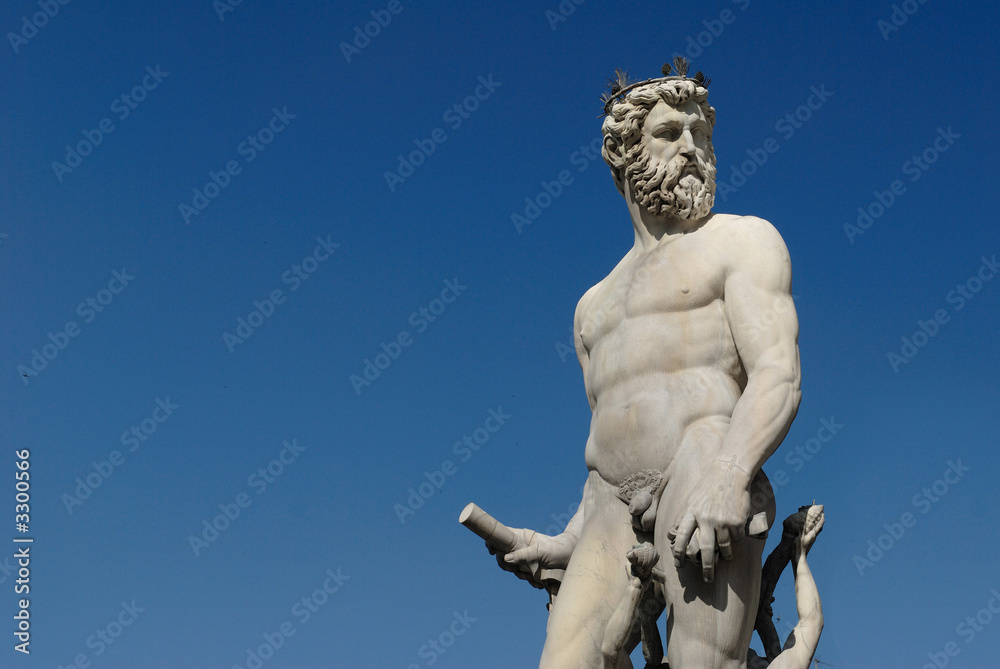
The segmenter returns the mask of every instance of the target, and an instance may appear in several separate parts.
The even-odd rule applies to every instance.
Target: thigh
[[[733,560],[724,560],[718,555],[713,583],[704,583],[700,565],[688,561],[679,569],[674,566],[668,531],[679,522],[682,509],[692,486],[698,482],[697,471],[715,455],[710,443],[705,443],[706,448],[697,454],[690,449],[686,451],[689,469],[683,473],[671,472],[659,504],[654,535],[654,544],[661,557],[660,565],[666,577],[663,589],[667,605],[667,653],[671,669],[714,667],[724,669],[743,667],[753,630],[758,603],[762,556],[765,540],[748,538],[733,543]]]
[[[581,537],[568,566],[549,618],[541,665],[545,669],[579,669],[603,667],[601,647],[608,622],[620,602],[628,586],[628,562],[625,555],[637,541],[626,505],[617,497],[616,488],[601,480],[597,474],[592,472]]]
[[[717,564],[714,582],[707,584],[703,582],[700,565],[686,564],[680,569],[675,569],[668,547],[664,549],[664,571],[666,579],[663,589],[667,604],[667,656],[672,669],[704,668],[735,669],[744,666],[752,634],[758,605],[761,559],[764,541],[760,539],[747,539],[733,546],[733,559]]]

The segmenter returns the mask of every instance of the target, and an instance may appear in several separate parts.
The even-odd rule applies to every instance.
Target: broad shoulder
[[[766,220],[755,216],[724,214],[716,214],[708,221],[704,229],[715,233],[730,240],[732,244],[740,245],[748,243],[758,246],[768,247],[777,250],[785,250],[784,241],[775,227]]]
[[[781,283],[791,280],[791,264],[789,254],[783,239],[775,227],[768,221],[758,217],[723,214],[716,214],[705,228],[706,232],[710,232],[723,251],[726,258],[729,273],[747,273]]]

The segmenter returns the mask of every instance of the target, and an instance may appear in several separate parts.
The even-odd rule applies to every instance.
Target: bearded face
[[[654,214],[695,221],[708,215],[714,203],[716,167],[696,154],[689,156],[679,155],[665,163],[653,159],[644,143],[636,160],[627,169],[627,174],[636,202]]]
[[[653,214],[688,220],[696,220],[708,216],[714,203],[716,169],[714,152],[711,143],[711,128],[699,105],[692,101],[673,107],[661,101],[650,110],[643,123],[641,137],[628,153],[624,176],[631,188],[635,201]]]

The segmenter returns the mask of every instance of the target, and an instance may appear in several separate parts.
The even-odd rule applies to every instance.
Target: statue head
[[[630,186],[634,201],[652,214],[692,220],[703,218],[709,214],[714,203],[716,163],[711,137],[716,112],[707,102],[707,84],[699,73],[692,79],[673,77],[651,81],[633,88],[620,86],[624,91],[615,97],[606,97],[606,118],[602,128],[604,139],[602,154],[611,171],[618,190],[624,195]]]

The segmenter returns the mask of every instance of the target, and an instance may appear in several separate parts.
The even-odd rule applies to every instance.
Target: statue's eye
[[[672,142],[676,141],[680,138],[681,134],[681,130],[676,127],[672,127],[661,129],[657,134],[657,136],[668,141]]]

